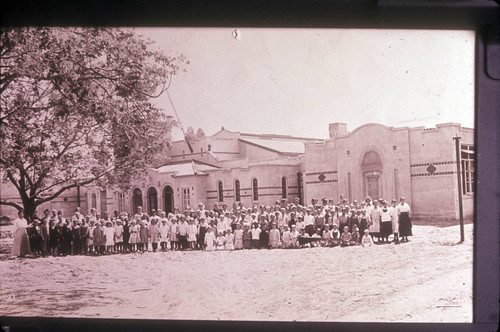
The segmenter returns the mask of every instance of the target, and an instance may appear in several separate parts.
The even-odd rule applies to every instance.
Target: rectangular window
[[[190,189],[188,188],[184,188],[183,191],[183,208],[184,210],[190,207]]]
[[[118,209],[120,213],[123,212],[125,212],[125,193],[119,193],[118,196]]]
[[[474,185],[473,187],[474,179],[474,146],[470,144],[461,144],[461,159],[462,175],[462,190],[463,194],[472,194],[474,191]]]

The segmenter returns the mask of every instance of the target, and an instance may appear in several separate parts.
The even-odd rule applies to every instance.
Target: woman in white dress
[[[14,227],[13,232],[13,236],[14,240],[12,250],[12,255],[15,256],[22,257],[26,255],[31,253],[30,245],[29,240],[26,229],[28,226],[26,219],[24,219],[23,215],[24,211],[20,210],[18,213],[18,217],[13,222]]]

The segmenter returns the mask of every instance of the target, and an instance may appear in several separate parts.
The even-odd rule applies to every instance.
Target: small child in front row
[[[194,250],[195,248],[196,239],[197,227],[193,219],[189,220],[189,223],[187,231],[187,238],[189,245],[190,250]]]
[[[216,239],[216,250],[224,250],[225,248],[225,236],[223,232],[219,230],[218,231],[218,235]]]
[[[333,228],[330,232],[331,240],[331,245],[334,247],[339,246],[340,242],[340,233],[338,229],[338,225],[337,224],[333,224],[332,227]]]
[[[352,230],[351,237],[350,245],[359,245],[360,243],[360,237],[359,230],[357,226],[354,226]]]
[[[345,247],[350,245],[351,239],[351,234],[349,231],[349,230],[348,226],[344,226],[343,231],[341,235],[341,247]]]
[[[215,247],[216,238],[214,232],[213,234],[212,227],[210,226],[207,227],[207,232],[205,235],[205,250],[208,251],[213,251]]]
[[[300,233],[297,231],[296,226],[297,225],[292,225],[292,230],[290,234],[291,236],[291,247],[294,248],[298,248],[299,246],[298,237],[299,239]]]
[[[238,249],[243,249],[243,231],[241,228],[241,224],[238,223],[234,232],[234,249],[240,250]]]
[[[288,225],[284,225],[283,228],[284,229],[283,232],[282,236],[283,248],[290,248],[291,246],[291,234],[289,230]]]
[[[370,236],[369,231],[370,230],[366,229],[364,231],[364,236],[362,238],[361,243],[363,247],[372,246],[374,244],[373,241],[372,237]]]
[[[232,232],[232,228],[230,227],[228,227],[226,232],[225,239],[225,250],[234,250],[234,235]]]
[[[273,248],[278,248],[278,246],[280,242],[280,232],[278,228],[277,230],[277,225],[276,223],[272,223],[272,228],[269,233],[269,243],[272,249]]]
[[[252,234],[249,228],[249,225],[247,224],[244,225],[243,238],[243,248],[246,249],[251,249],[252,247]]]

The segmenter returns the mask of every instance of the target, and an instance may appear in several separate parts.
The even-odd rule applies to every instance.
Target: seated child
[[[351,235],[351,239],[350,244],[353,245],[359,245],[360,243],[360,238],[359,231],[358,227],[354,227],[352,232]]]
[[[308,233],[305,232],[305,228],[302,228],[300,232],[300,236],[305,237],[310,237]],[[306,244],[299,245],[299,247],[304,248],[309,248],[311,247],[311,243],[304,243]]]
[[[338,229],[338,225],[337,224],[333,224],[332,226],[331,235],[330,233],[331,238],[330,242],[331,246],[338,246],[340,243],[340,233]]]
[[[363,247],[372,246],[373,244],[373,240],[369,233],[369,231],[370,230],[366,229],[364,231],[364,236],[362,238],[361,243]]]
[[[344,226],[343,231],[341,235],[340,242],[341,247],[345,247],[350,245],[351,238],[351,234],[349,231],[349,230],[348,226]]]
[[[312,238],[316,238],[320,239],[322,238],[321,234],[321,230],[322,229],[318,228],[315,233],[310,237]],[[316,247],[320,246],[321,239],[320,241],[312,242],[310,243],[311,247]]]
[[[297,230],[296,227],[296,225],[292,225],[292,230],[290,234],[291,238],[291,247],[294,248],[298,248],[299,246],[298,238],[300,234]]]
[[[322,247],[328,246],[330,245],[331,235],[330,228],[329,230],[329,225],[326,224],[324,227],[323,233],[322,235],[322,239],[320,243]]]
[[[218,235],[216,239],[216,250],[224,250],[225,248],[225,236],[223,231],[222,233],[219,229],[218,231]]]

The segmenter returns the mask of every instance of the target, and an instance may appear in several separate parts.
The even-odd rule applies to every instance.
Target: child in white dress
[[[234,232],[234,249],[243,249],[243,231],[241,228],[241,224],[237,224],[236,226],[236,230]]]
[[[225,238],[224,233],[218,230],[218,235],[216,239],[216,250],[224,250],[225,248]]]
[[[226,232],[225,239],[225,249],[228,250],[234,250],[234,235],[232,232],[231,227],[229,227]]]
[[[283,232],[282,236],[283,248],[290,248],[291,246],[291,234],[289,230],[288,225],[284,225],[283,228],[284,229]]]
[[[362,238],[361,243],[363,247],[372,246],[373,244],[373,240],[369,233],[369,231],[370,230],[366,229],[364,231],[364,236]]]
[[[112,224],[111,222],[107,222],[106,225],[107,226],[103,229],[106,240],[105,246],[106,244],[106,249],[107,253],[111,253],[113,251],[113,247],[115,243],[114,238],[115,234],[115,230],[112,226]]]
[[[189,248],[192,250],[196,249],[195,248],[196,239],[197,227],[195,224],[194,220],[190,219],[192,220],[189,220],[189,224],[187,232],[187,239],[189,244]]]
[[[215,248],[215,235],[212,230],[212,227],[210,226],[207,227],[207,232],[205,235],[205,250],[209,251],[213,251]]]

